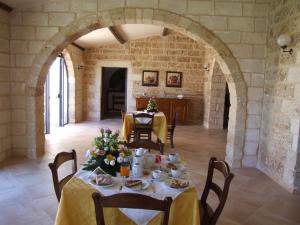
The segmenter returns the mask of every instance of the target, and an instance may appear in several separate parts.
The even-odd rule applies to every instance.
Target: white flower
[[[123,161],[123,157],[118,157],[117,159],[118,163],[122,163]]]
[[[115,160],[111,160],[110,163],[111,166],[114,166],[115,164]]]
[[[105,147],[104,150],[107,151],[110,149],[107,147]]]
[[[100,149],[98,148],[96,148],[95,152],[98,153],[100,152]]]
[[[103,141],[106,143],[110,140],[106,137],[102,139],[104,140]]]
[[[108,159],[106,159],[108,158],[104,159],[105,164],[109,165],[110,163]]]
[[[85,154],[86,159],[87,158],[91,158],[91,151],[88,149]]]

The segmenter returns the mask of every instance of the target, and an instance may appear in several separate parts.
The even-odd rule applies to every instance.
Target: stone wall
[[[130,65],[130,70],[128,71],[127,92],[127,100],[128,110],[135,110],[135,97],[140,96],[145,92],[148,96],[167,97],[175,97],[179,94],[183,94],[186,98],[190,99],[189,104],[188,119],[190,123],[198,124],[202,124],[204,107],[203,103],[204,55],[204,47],[191,39],[178,33],[172,32],[163,38],[159,36],[131,41],[123,45],[120,44],[101,47],[97,49],[90,49],[85,51],[84,56],[86,68],[85,73],[85,92],[84,96],[86,104],[85,118],[89,120],[99,120],[100,116],[100,100],[101,96],[100,92],[101,88],[99,81],[101,82],[101,67],[99,64],[100,61],[116,61],[115,66],[118,66],[118,62],[127,61]],[[159,71],[159,82],[158,87],[152,87],[142,86],[142,70],[155,70]],[[166,71],[175,71],[182,72],[182,88],[166,87],[165,83],[166,79]]]
[[[69,74],[69,111],[70,123],[74,123],[79,122],[83,120],[83,74],[84,68],[83,55],[83,51],[80,49],[72,45],[68,45],[65,50],[67,52],[64,55],[66,62]]]
[[[296,0],[281,1],[276,0],[271,2],[270,15],[270,28],[268,36],[268,52],[264,92],[264,101],[262,125],[262,129],[260,137],[259,160],[259,168],[266,172],[271,177],[292,191],[300,191],[300,156],[299,135],[300,113],[300,18],[300,2]],[[291,34],[293,38],[293,43],[288,47],[292,47],[294,51],[292,55],[282,52],[276,42],[278,36],[283,33],[287,33]]]
[[[218,63],[214,57],[210,58],[206,64],[207,70],[207,77],[205,81],[204,88],[204,96],[205,101],[204,116],[204,126],[207,128],[223,129],[223,123],[224,109],[225,97],[226,81],[225,76],[222,71]]]
[[[12,127],[11,125],[10,127],[11,115],[16,119],[17,114],[11,114],[11,106],[15,109],[19,106],[15,105],[11,105],[10,102],[11,97],[10,96],[10,78],[11,80],[10,71],[10,61],[9,52],[10,48],[9,41],[9,17],[8,13],[0,9],[0,162],[11,154],[11,129],[15,129],[15,131],[18,131],[18,126],[15,122]],[[12,80],[17,80],[22,78],[13,73]]]

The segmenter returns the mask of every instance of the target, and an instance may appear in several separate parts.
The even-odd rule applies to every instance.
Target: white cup
[[[152,177],[155,179],[159,179],[161,175],[161,172],[163,171],[159,170],[155,170],[153,171],[152,172]]]
[[[176,162],[178,159],[178,154],[176,153],[170,153],[168,156],[170,162]]]
[[[147,151],[146,149],[142,148],[138,148],[137,150],[136,148],[135,154],[139,156],[143,156]]]
[[[173,168],[172,167],[171,172],[172,177],[177,178],[179,178],[181,175],[182,171],[178,168]]]

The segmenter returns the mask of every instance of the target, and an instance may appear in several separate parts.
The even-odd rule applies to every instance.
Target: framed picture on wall
[[[159,72],[157,71],[144,70],[142,76],[142,86],[158,86],[158,78]]]
[[[167,71],[166,74],[166,87],[181,87],[182,85],[182,72]]]

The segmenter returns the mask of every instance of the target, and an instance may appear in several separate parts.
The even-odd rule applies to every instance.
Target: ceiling
[[[110,44],[114,44],[121,43],[123,39],[123,43],[133,40],[154,36],[162,36],[164,31],[163,27],[155,25],[143,24],[126,24],[124,25],[116,26],[112,27],[113,31],[107,28],[98,29],[87,34],[81,37],[75,41],[76,44],[84,48],[94,48],[105,45]]]

